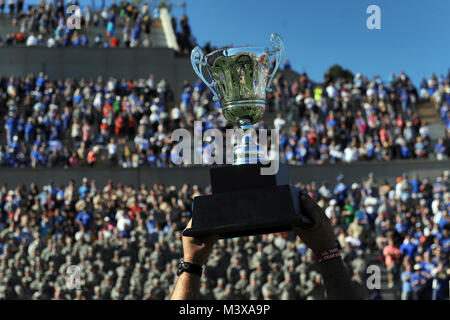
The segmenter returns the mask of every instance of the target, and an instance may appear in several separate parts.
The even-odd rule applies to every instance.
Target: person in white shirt
[[[335,144],[335,143],[336,142],[332,141],[329,147],[329,151],[330,157],[331,157],[337,160],[342,160],[343,156],[343,152],[340,150],[340,146]]]
[[[122,211],[118,211],[116,215],[117,227],[118,230],[120,231],[124,231],[126,227],[127,226],[131,226],[131,221],[127,214]]]
[[[142,15],[146,15],[148,13],[149,9],[147,2],[146,4],[145,2],[141,8],[141,11]]]
[[[361,242],[358,238],[354,237],[353,236],[351,232],[349,232],[349,236],[346,237],[345,240],[346,243],[349,243],[352,248],[359,248],[361,246]]]
[[[116,162],[117,158],[117,145],[115,142],[114,138],[111,138],[111,139],[107,146],[108,156],[108,160],[112,163],[114,164]]]
[[[274,120],[274,128],[278,130],[282,130],[286,122],[286,120],[282,118],[282,114],[281,116],[280,112]]]
[[[144,138],[145,137],[141,134],[138,134],[135,138],[134,140],[135,144],[139,151],[146,150],[148,150],[149,146],[149,140]]]
[[[434,194],[434,199],[431,204],[432,211],[435,216],[435,217],[436,221],[435,222],[439,223],[440,219],[440,216],[442,216],[442,213],[440,212],[440,208],[442,204],[442,201],[438,194]],[[437,217],[439,217],[439,219],[436,218]]]
[[[154,102],[150,108],[151,112],[151,115],[149,117],[149,121],[152,123],[159,122],[160,118],[159,109],[158,107]]]
[[[171,119],[174,120],[179,120],[181,117],[181,110],[177,107],[179,106],[176,106],[171,110],[170,115]]]
[[[333,83],[334,82],[329,82],[331,83],[327,86],[326,91],[328,95],[329,98],[334,99],[337,95],[337,91]]]
[[[324,182],[321,186],[318,191],[321,196],[327,199],[333,198],[332,197],[333,195],[331,189],[329,188],[329,184],[328,182]],[[332,199],[331,201],[333,201]]]
[[[348,146],[344,149],[344,154],[343,161],[348,162],[353,162],[358,160],[358,151],[356,147]]]
[[[425,122],[427,121],[423,121],[422,124],[423,125],[419,128],[419,132],[420,136],[424,137],[425,138],[429,137],[430,128],[429,127],[427,123]]]
[[[332,199],[329,204],[329,206],[325,209],[325,213],[329,219],[333,219],[331,218],[336,217],[340,216],[340,209],[337,205],[337,201],[336,199]]]
[[[48,48],[52,48],[56,47],[56,42],[54,38],[50,37],[47,41],[47,46]]]
[[[29,47],[33,46],[37,46],[38,42],[38,41],[37,37],[33,34],[30,34],[27,39],[26,42],[26,46]]]

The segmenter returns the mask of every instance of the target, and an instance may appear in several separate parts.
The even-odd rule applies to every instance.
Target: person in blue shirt
[[[422,273],[422,268],[417,263],[414,267],[414,272],[411,276],[411,285],[413,297],[413,300],[423,300],[425,299],[427,279]]]
[[[367,142],[366,145],[367,158],[370,160],[374,158],[375,150],[375,146],[371,137],[369,137]]]
[[[200,94],[202,94],[205,89],[205,87],[204,83],[200,80],[199,80],[193,85],[194,91],[196,87],[197,88],[198,88]]]
[[[19,152],[20,146],[21,144],[18,137],[16,136],[14,136],[12,140],[9,144],[10,149],[16,154]]]
[[[64,206],[64,194],[65,194],[64,190],[64,186],[62,184],[57,191],[56,195],[56,199],[57,199],[59,204],[61,205],[59,206]]]
[[[87,36],[83,34],[80,39],[81,43],[81,46],[86,47],[89,45],[89,41]]]
[[[320,145],[318,149],[321,157],[321,159],[327,159],[329,151],[329,147],[326,143],[326,141],[323,141],[321,145]]]
[[[334,193],[337,198],[338,204],[339,206],[343,206],[348,193],[349,189],[348,185],[343,182],[344,178],[344,177],[342,174],[337,177],[337,185],[335,186]]]
[[[400,215],[397,215],[396,218],[397,221],[395,225],[395,229],[399,234],[403,234],[407,232],[408,230],[408,225],[405,221],[401,219]]]
[[[166,167],[167,165],[167,163],[170,157],[170,153],[169,155],[165,152],[161,152],[159,156],[159,160],[160,160],[158,163],[157,167]]]
[[[439,138],[437,143],[436,144],[434,149],[436,156],[437,160],[442,160],[446,158],[447,150],[443,139],[441,138]]]
[[[126,238],[130,238],[131,234],[130,226],[129,225],[125,225],[124,229],[119,232],[119,234],[125,237]]]
[[[423,253],[423,260],[420,264],[421,267],[426,273],[431,275],[432,271],[435,267],[436,265],[431,261],[430,252],[427,251]]]
[[[383,300],[383,298],[381,294],[380,290],[377,290],[372,294],[370,299],[373,300]]]
[[[43,142],[43,139],[41,135],[37,135],[36,138],[36,139],[33,144],[33,147],[36,147],[38,149],[42,146]]]
[[[331,118],[326,122],[326,126],[329,127],[335,127],[337,125],[337,121],[333,118]]]
[[[40,232],[40,236],[41,238],[45,238],[51,231],[52,230],[52,226],[50,222],[46,216],[40,223],[40,228],[41,228]]]
[[[79,223],[80,227],[82,227],[83,231],[88,231],[90,228],[93,217],[92,213],[91,213],[84,210],[78,213],[75,220]]]
[[[402,104],[402,111],[405,113],[407,113],[408,110],[411,110],[411,101],[407,92],[405,88],[404,87],[401,91],[400,95],[400,99]]]
[[[427,91],[422,95],[421,93],[421,98],[428,98],[428,88],[429,90],[428,84],[425,78],[424,77],[421,81],[420,86],[420,92]]]
[[[59,136],[63,134],[63,121],[61,117],[61,116],[58,115],[53,121],[53,126],[55,127],[56,131]]]
[[[301,163],[301,164],[305,164],[308,160],[308,151],[305,147],[305,146],[299,143],[299,144],[296,148],[296,152],[297,156]]]
[[[440,239],[440,242],[442,246],[443,251],[447,253],[449,253],[450,251],[450,237],[449,232],[447,228],[443,228],[442,231],[442,235]],[[448,215],[448,213],[445,214]]]
[[[83,96],[80,90],[76,95],[74,95],[73,99],[75,104],[80,104],[83,98]]]
[[[309,146],[309,142],[308,139],[304,136],[302,135],[299,140],[300,143],[306,148],[310,147]],[[293,140],[295,140],[295,137],[292,137]]]
[[[401,157],[405,159],[410,158],[410,151],[408,147],[405,142],[405,144],[400,145]]]
[[[291,70],[292,67],[291,66],[289,59],[286,59],[284,65],[284,70]]]
[[[285,149],[288,143],[288,137],[285,131],[286,130],[282,130],[280,136],[280,149],[283,150]]]
[[[294,160],[295,154],[291,147],[289,146],[288,146],[285,151],[285,160],[289,163],[290,163]]]
[[[442,200],[445,190],[445,188],[443,184],[442,183],[442,178],[440,177],[439,176],[434,184],[433,182],[433,192],[435,197],[440,197]]]
[[[73,38],[72,44],[75,48],[76,47],[80,46],[81,42],[79,38],[75,38],[74,40]]]
[[[444,102],[440,108],[440,114],[442,119],[445,119],[447,117],[447,113],[449,110],[449,109],[448,105]]]
[[[47,80],[43,73],[41,71],[38,76],[36,80],[36,85],[41,89],[43,89],[45,84]]]
[[[316,130],[319,135],[322,134],[324,134],[325,130],[325,128],[323,124],[319,123],[317,123],[316,126]]]
[[[416,143],[414,145],[414,151],[417,158],[422,158],[426,157],[426,147],[423,141],[422,137],[419,136],[417,139]]]
[[[147,151],[147,161],[150,167],[156,167],[156,163],[158,158],[157,157],[152,149],[151,149]]]
[[[82,184],[79,188],[78,190],[79,194],[82,199],[85,199],[87,194],[88,193],[90,188],[89,189],[88,181],[86,177],[85,176],[82,180]]]
[[[400,246],[399,249],[402,254],[407,257],[411,259],[414,258],[417,252],[417,245],[412,242],[412,238],[410,234],[407,234],[403,242]]]
[[[55,126],[52,126],[50,130],[50,133],[49,140],[54,140],[58,138],[58,134],[57,130]]]
[[[155,217],[155,211],[151,210],[150,213],[149,219],[147,221],[146,225],[148,233],[151,234],[155,231],[155,222],[156,224]]]
[[[448,130],[450,130],[450,111],[448,111],[446,117],[444,118],[444,122],[447,129]]]
[[[63,234],[63,227],[65,223],[65,219],[64,216],[60,215],[58,210],[56,210],[54,215],[51,220],[51,225],[53,230],[58,230],[58,234]],[[55,235],[56,234],[52,235],[55,236]]]
[[[412,190],[412,194],[418,194],[420,191],[421,182],[420,181],[417,174],[414,174],[412,180],[411,178],[410,183]]]
[[[30,144],[34,141],[35,127],[32,118],[29,118],[26,124],[25,125],[24,132],[25,130],[24,135],[26,144]]]
[[[108,38],[109,37],[110,37],[114,36],[115,30],[115,25],[114,21],[111,21],[111,20],[107,22],[106,30]]]
[[[47,167],[48,160],[48,156],[46,152],[40,152],[39,163],[39,165],[43,167]]]
[[[412,289],[411,280],[412,274],[411,270],[411,266],[408,262],[405,267],[405,272],[404,270],[401,274],[402,288],[401,299],[404,300],[412,300]]]
[[[136,25],[133,32],[134,32],[135,39],[139,39],[140,37],[141,32],[142,28],[140,24],[136,24]]]
[[[189,87],[187,87],[183,92],[181,96],[181,102],[186,105],[189,105],[192,94],[191,93],[191,88]]]
[[[7,142],[10,143],[12,142],[12,138],[16,133],[17,124],[17,120],[13,114],[6,119],[5,127],[6,125],[7,133]]]
[[[63,125],[64,128],[69,128],[71,126],[72,120],[72,114],[69,110],[67,107],[62,115]]]

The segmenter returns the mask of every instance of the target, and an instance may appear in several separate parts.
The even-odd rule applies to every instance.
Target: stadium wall
[[[202,187],[209,185],[209,167],[195,167],[185,168],[181,167],[167,168],[139,168],[133,169],[102,167],[97,166],[93,168],[88,167],[72,169],[55,168],[29,169],[20,169],[4,168],[0,169],[0,184],[7,183],[9,187],[14,187],[20,184],[28,185],[32,182],[41,185],[54,181],[56,185],[67,184],[69,179],[74,179],[78,185],[83,177],[95,180],[100,185],[104,185],[110,178],[116,183],[130,184],[137,186],[143,183],[149,185],[155,183],[162,183],[169,185],[179,186],[188,181],[191,185],[196,184]],[[387,163],[383,162],[342,164],[336,165],[310,165],[290,167],[289,171],[291,183],[302,182],[306,183],[312,181],[321,182],[328,179],[333,185],[338,174],[344,174],[345,180],[349,183],[360,182],[367,177],[370,172],[374,173],[379,180],[386,179],[390,182],[405,172],[411,175],[417,173],[420,178],[434,178],[441,174],[443,170],[450,170],[450,161],[402,160]]]
[[[154,74],[157,80],[165,78],[174,92],[175,98],[179,102],[184,79],[193,82],[198,78],[194,74],[189,58],[176,56],[172,49],[164,48],[75,48],[15,47],[2,47],[0,51],[0,74],[4,76],[25,76],[31,73],[45,72],[51,80],[71,77],[78,78],[96,78],[101,75],[104,79],[109,77],[122,78],[147,78],[150,74]]]

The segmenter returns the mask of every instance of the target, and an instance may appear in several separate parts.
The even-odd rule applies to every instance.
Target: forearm
[[[178,278],[173,292],[170,300],[191,300],[198,299],[199,295],[200,285],[200,276],[187,272],[183,272]]]
[[[323,279],[325,288],[327,293],[327,299],[334,300],[342,300],[361,299],[357,295],[352,285],[351,280],[347,271],[341,258],[330,259],[332,260],[321,262],[319,265],[320,271]]]

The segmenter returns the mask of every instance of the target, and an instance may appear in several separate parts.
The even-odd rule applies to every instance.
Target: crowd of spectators
[[[169,297],[176,279],[177,263],[182,256],[181,231],[190,219],[193,198],[210,190],[186,184],[180,188],[160,184],[136,186],[110,182],[102,187],[84,177],[79,186],[73,179],[65,185],[58,186],[51,182],[43,186],[21,185],[13,189],[4,184],[0,188],[0,296],[4,299],[164,299]],[[422,179],[404,174],[393,183],[378,180],[372,173],[366,180],[348,183],[341,174],[333,185],[328,181],[298,185],[309,193],[325,211],[341,244],[343,259],[361,298],[382,299],[380,292],[366,289],[367,266],[374,264],[386,267],[389,282],[382,289],[390,288],[402,299],[448,299],[450,272],[449,256],[450,244],[450,189],[449,171],[434,179]],[[272,234],[220,240],[213,250],[205,268],[201,286],[201,298],[209,299],[324,299],[325,291],[313,254],[293,233]],[[79,278],[74,278],[75,267]]]
[[[0,42],[5,45],[11,45],[24,44],[28,46],[63,47],[152,47],[151,31],[153,19],[159,18],[159,7],[151,8],[147,2],[141,4],[131,1],[112,2],[110,6],[99,10],[94,10],[88,6],[80,7],[80,11],[68,10],[72,4],[79,6],[78,1],[70,1],[65,4],[61,1],[48,1],[40,0],[37,5],[29,5],[25,11],[22,0],[17,5],[9,8],[9,12],[13,26],[18,28],[17,32],[6,34]],[[190,52],[196,39],[192,36],[187,16],[183,14],[177,23],[176,17],[172,17],[172,24],[182,53]],[[79,25],[77,26],[75,16],[79,16]]]
[[[222,116],[220,103],[212,101],[211,93],[200,80],[192,84],[185,82],[180,99],[181,103],[176,103],[173,90],[164,79],[157,79],[152,75],[145,79],[76,79],[50,80],[44,73],[22,77],[0,77],[0,114],[4,131],[0,131],[0,167],[73,167],[103,163],[125,167],[138,167],[142,166],[165,167],[173,165],[170,153],[175,143],[170,138],[174,129],[187,128],[191,133],[216,128],[223,130],[231,127]],[[352,83],[339,79],[330,80],[326,74],[323,83],[314,83],[304,74],[297,80],[289,82],[280,75],[273,85],[274,91],[267,96],[267,114],[277,114],[272,125],[265,123],[264,117],[254,128],[276,128],[280,130],[280,157],[282,162],[295,165],[379,160],[442,158],[441,151],[435,153],[430,142],[428,125],[415,115],[412,107],[416,98],[415,89],[406,75],[402,73],[398,78],[392,75],[385,84],[378,76],[371,80],[357,73]],[[202,147],[193,151],[203,155],[203,163],[208,163],[209,140]],[[448,139],[441,141],[445,154],[449,152]],[[447,105],[444,101],[442,110]]]
[[[2,111],[6,112],[4,124],[4,140],[0,149],[0,166],[21,167],[43,167],[93,165],[102,160],[111,164],[126,167],[136,167],[143,164],[155,166],[167,166],[170,143],[168,132],[179,126],[180,116],[177,107],[172,104],[173,94],[164,78],[158,81],[151,75],[146,79],[132,80],[128,79],[84,80],[76,81],[70,78],[58,81],[51,81],[42,73],[36,76],[31,75],[24,78],[0,78],[0,85],[2,96],[0,102]]]
[[[418,98],[416,90],[406,73],[402,72],[398,77],[391,73],[385,82],[378,76],[370,79],[358,73],[351,79],[339,78],[335,79],[326,73],[322,83],[314,84],[305,74],[296,82],[291,83],[279,78],[273,100],[273,106],[279,113],[274,122],[274,127],[281,130],[282,157],[290,164],[350,162],[361,160],[424,159],[433,154],[429,133],[429,126],[417,116],[413,107]],[[283,113],[288,114],[284,118]]]

